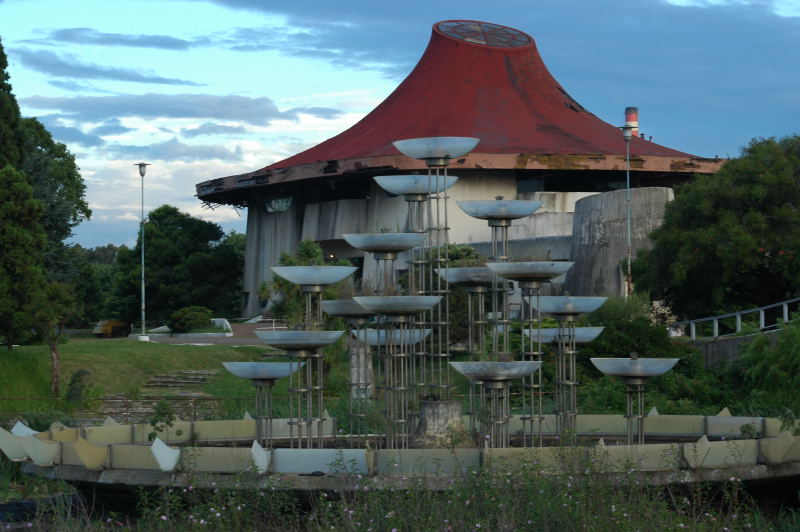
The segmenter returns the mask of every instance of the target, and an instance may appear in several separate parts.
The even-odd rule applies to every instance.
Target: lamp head
[[[622,131],[624,140],[629,143],[633,135],[634,126],[625,124],[627,125],[625,125],[620,127]]]
[[[146,171],[146,166],[150,165],[150,163],[140,162],[139,163],[135,163],[134,165],[139,167],[139,172],[142,179],[145,175]]]

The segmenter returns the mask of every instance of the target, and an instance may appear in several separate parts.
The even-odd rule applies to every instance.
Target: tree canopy
[[[2,253],[0,264],[0,335],[4,340],[8,350],[15,343],[27,337],[32,325],[32,310],[45,281],[42,265],[42,254],[45,244],[45,233],[38,221],[42,208],[41,203],[33,198],[33,192],[24,174],[7,165],[0,172],[0,188],[3,192],[0,196],[0,249]]]
[[[716,174],[698,177],[676,189],[675,200],[667,205],[663,224],[651,234],[653,249],[640,253],[635,264],[634,278],[637,290],[649,292],[652,298],[664,300],[678,316],[693,318],[769,304],[795,296],[800,292],[800,152],[800,135],[782,138],[755,139],[744,149],[741,156],[726,163]]]
[[[85,199],[85,185],[73,156],[64,144],[56,142],[42,124],[34,118],[22,118],[9,81],[7,58],[0,42],[0,167],[13,168],[17,173],[3,175],[17,189],[5,199],[16,198],[24,203],[15,208],[26,211],[19,221],[25,227],[10,225],[6,229],[21,238],[15,240],[5,234],[2,270],[10,272],[19,265],[19,253],[26,254],[25,260],[39,271],[42,267],[48,280],[77,285],[86,281],[87,265],[75,260],[78,256],[65,244],[75,226],[90,216],[91,212]],[[26,285],[26,294],[20,299],[11,299],[2,303],[8,307],[17,305],[20,312],[26,310],[28,292],[33,285]],[[21,239],[25,232],[38,243],[33,246]],[[30,200],[36,200],[37,209],[28,209],[28,191],[32,194]],[[15,207],[5,205],[4,217],[14,211]],[[76,290],[81,295],[91,292],[87,287]],[[27,216],[35,211],[37,216]],[[43,243],[38,240],[43,235]],[[6,246],[22,246],[17,248]]]
[[[9,65],[0,39],[0,168],[10,165],[16,167],[20,160],[20,154],[18,134],[17,130],[19,126],[20,112],[18,105],[12,91],[12,87],[9,81],[9,76],[6,70]]]
[[[47,235],[49,246],[60,244],[72,235],[72,229],[81,222],[90,218],[92,212],[84,198],[86,187],[73,156],[64,144],[53,140],[52,136],[36,118],[23,118],[20,122],[19,133],[22,151],[19,167],[28,177],[34,190],[34,196],[42,202],[45,208],[40,219]]]
[[[241,272],[243,265],[243,239],[235,233],[226,237],[219,225],[195,218],[170,205],[164,205],[150,212],[144,231],[145,245],[145,275],[147,316],[155,320],[165,320],[172,312],[181,308],[196,305],[210,308],[218,315],[238,315],[241,301]],[[118,274],[114,291],[114,309],[120,318],[134,321],[138,316],[139,302],[141,237],[133,250],[122,246],[117,254]]]

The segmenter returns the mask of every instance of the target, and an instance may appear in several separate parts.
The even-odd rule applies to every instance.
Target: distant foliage
[[[650,235],[654,244],[652,250],[640,252],[635,264],[634,278],[637,290],[648,292],[653,299],[664,300],[679,317],[695,318],[773,303],[795,296],[800,292],[800,163],[800,135],[782,138],[755,139],[745,148],[741,157],[731,160],[714,175],[700,176],[676,189],[676,199],[666,206],[664,224]]]
[[[237,233],[225,234],[219,225],[193,217],[168,204],[152,210],[144,227],[147,311],[148,321],[165,321],[171,312],[178,308],[194,305],[210,308],[218,316],[238,316],[240,312],[242,274],[244,259],[244,237]],[[136,321],[139,315],[141,267],[140,262],[141,238],[133,249],[123,246],[118,249],[116,275],[108,309],[109,315],[131,322]]]
[[[167,325],[173,333],[187,333],[194,329],[208,328],[213,317],[212,311],[207,308],[199,306],[190,306],[178,310],[172,313],[167,321]]]

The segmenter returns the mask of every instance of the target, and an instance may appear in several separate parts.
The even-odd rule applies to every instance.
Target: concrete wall
[[[698,350],[702,353],[704,361],[706,367],[711,368],[719,365],[722,366],[736,364],[740,358],[743,351],[757,336],[755,335],[748,335],[746,336],[740,336],[722,337],[707,341],[701,341],[691,342],[690,345]],[[766,331],[765,333],[772,344],[776,343],[779,331]]]
[[[450,228],[450,242],[474,244],[481,255],[488,256],[491,231],[486,221],[469,218],[456,204],[462,200],[490,200],[498,196],[541,201],[543,205],[533,216],[514,221],[509,231],[511,241],[511,257],[517,260],[573,260],[577,262],[566,281],[566,289],[574,295],[605,295],[622,294],[623,285],[619,265],[626,255],[625,190],[601,194],[585,192],[540,192],[517,194],[515,177],[492,176],[461,178],[449,192],[447,224]],[[247,242],[244,278],[244,316],[257,315],[263,309],[257,293],[260,283],[271,278],[270,266],[277,266],[281,253],[294,253],[300,240],[319,240],[326,254],[342,258],[364,256],[364,275],[370,277],[377,266],[370,255],[351,248],[340,238],[345,233],[404,231],[407,227],[407,204],[402,197],[391,197],[371,181],[365,199],[352,199],[306,204],[296,196],[288,210],[278,213],[266,213],[260,205],[254,204],[248,208]],[[633,250],[650,246],[647,234],[662,222],[664,204],[672,198],[672,190],[667,188],[633,189]],[[406,269],[407,256],[401,254],[396,263],[397,269]]]
[[[253,316],[259,314],[262,308],[258,294],[259,285],[272,277],[270,267],[278,264],[281,253],[294,253],[300,241],[304,206],[296,197],[287,210],[279,213],[268,213],[259,205],[254,204],[248,208],[244,273],[243,284],[244,316]]]
[[[576,204],[571,257],[576,264],[568,273],[565,287],[570,294],[584,296],[607,296],[624,294],[624,279],[621,267],[626,258],[627,242],[626,190],[617,190],[580,199]],[[649,233],[663,222],[664,207],[673,197],[672,189],[664,187],[635,188],[631,192],[632,218],[632,246],[634,259],[638,250],[650,248],[652,244],[648,237]]]
[[[304,208],[302,227],[301,240],[313,240],[318,241],[340,239],[342,234],[366,232],[367,220],[367,200],[361,199],[350,199],[308,204]]]

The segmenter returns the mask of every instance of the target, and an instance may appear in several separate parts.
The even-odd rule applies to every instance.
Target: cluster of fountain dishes
[[[428,175],[395,175],[374,177],[380,188],[406,199],[408,210],[406,231],[341,235],[350,246],[371,254],[376,262],[375,295],[323,301],[324,288],[355,273],[355,266],[308,266],[272,267],[273,273],[300,287],[305,295],[305,325],[302,331],[259,330],[256,335],[271,347],[286,350],[292,362],[226,362],[225,367],[236,376],[252,380],[257,390],[256,440],[270,449],[274,446],[271,390],[276,379],[289,378],[289,447],[323,448],[326,416],[321,348],[338,341],[346,332],[374,350],[374,357],[363,350],[351,349],[349,439],[352,445],[391,449],[440,446],[455,433],[494,449],[516,445],[575,444],[577,407],[576,344],[593,340],[603,329],[575,327],[577,316],[598,309],[606,297],[541,296],[541,286],[565,274],[574,263],[547,261],[510,262],[508,230],[513,220],[532,215],[540,206],[540,202],[502,199],[457,202],[459,208],[472,217],[488,221],[492,235],[492,258],[482,267],[449,267],[448,190],[459,178],[446,174],[449,160],[473,150],[478,138],[438,137],[397,141],[394,146],[408,156],[424,160],[429,169]],[[623,359],[591,359],[601,372],[623,377],[628,385],[628,443],[644,441],[643,385],[645,378],[667,372],[678,360],[632,357]],[[450,361],[450,285],[463,287],[468,295],[468,361]],[[516,290],[522,291],[522,315],[516,317],[522,332],[522,347],[517,353],[511,350],[510,334],[513,324],[508,297]],[[463,425],[462,400],[452,399],[451,370],[469,379],[468,428]],[[544,343],[556,343],[554,389],[543,389],[542,365]],[[398,254],[409,251],[407,293],[403,296],[395,273]],[[511,388],[516,380],[522,430],[512,435],[508,423],[512,419]],[[323,331],[323,313],[347,319],[349,331]],[[545,428],[546,397],[554,398],[555,430]],[[558,328],[542,329],[542,315],[556,317]],[[376,432],[373,418],[383,419]]]
[[[398,474],[458,474],[463,467],[480,467],[497,457],[512,461],[535,460],[542,468],[561,471],[561,450],[570,447],[579,452],[578,437],[595,442],[595,452],[659,474],[657,482],[712,480],[718,467],[740,467],[734,475],[747,478],[800,474],[800,445],[775,419],[734,417],[724,411],[718,416],[660,416],[654,411],[644,414],[644,382],[671,369],[678,359],[638,358],[591,358],[598,371],[621,378],[627,385],[627,413],[623,416],[577,415],[576,345],[594,340],[603,328],[575,326],[579,316],[601,307],[606,298],[541,295],[542,288],[568,271],[572,262],[509,261],[508,229],[513,220],[531,215],[540,206],[538,202],[497,199],[458,202],[458,207],[470,216],[487,221],[492,233],[492,258],[482,267],[451,267],[448,244],[448,190],[459,178],[447,174],[448,161],[472,151],[479,139],[454,137],[401,140],[394,143],[403,154],[426,161],[428,175],[388,175],[374,178],[385,191],[406,198],[408,214],[405,232],[341,235],[351,246],[372,254],[378,266],[374,295],[324,301],[325,288],[354,274],[356,267],[338,266],[273,267],[273,273],[300,287],[306,300],[303,330],[258,330],[258,337],[266,344],[286,353],[282,362],[224,362],[232,374],[252,382],[256,390],[255,419],[177,422],[150,441],[151,426],[144,423],[77,428],[55,427],[40,433],[19,425],[10,432],[0,429],[0,449],[12,460],[24,460],[23,472],[95,485],[202,484],[192,473],[231,473],[256,469],[258,473],[280,473],[290,489],[346,489],[346,482],[331,474],[342,469],[373,476],[376,483]],[[326,408],[323,350],[346,335],[350,356],[347,422],[332,419]],[[468,332],[465,353],[455,362],[450,353],[450,286],[461,286],[467,293]],[[278,379],[288,379],[288,405],[282,404],[280,418],[273,416],[273,387]],[[554,373],[543,379],[544,343],[553,345]],[[324,315],[345,318],[348,330],[324,330]],[[408,266],[407,281],[397,282],[395,261],[402,252]],[[468,380],[468,397],[454,396],[456,372]],[[512,316],[509,295],[519,293],[522,303],[519,315]],[[522,331],[520,348],[512,350],[511,329]],[[554,318],[558,327],[542,328],[544,315]]]

